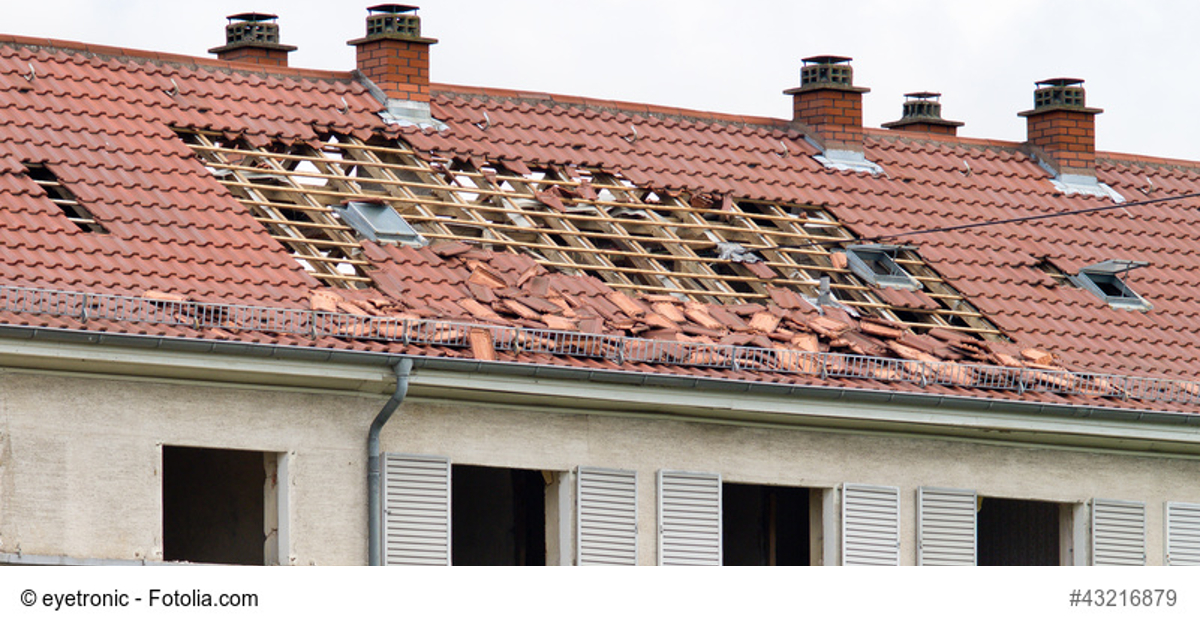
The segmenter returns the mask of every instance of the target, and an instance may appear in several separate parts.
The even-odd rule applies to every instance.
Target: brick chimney
[[[813,134],[812,139],[827,155],[856,154],[861,158],[863,151],[862,110],[862,95],[871,90],[853,86],[853,69],[849,64],[850,58],[826,55],[805,58],[801,70],[801,86],[783,92],[793,96],[793,121],[802,125]]]
[[[915,92],[905,94],[906,100],[902,105],[902,119],[882,124],[884,128],[949,136],[953,137],[957,135],[957,127],[964,126],[962,122],[946,120],[941,117],[940,93],[932,92]]]
[[[1055,78],[1037,82],[1034,94],[1035,109],[1019,113],[1027,122],[1027,144],[1035,155],[1039,158],[1058,176],[1086,177],[1095,180],[1095,116],[1103,110],[1086,107],[1085,91],[1082,86],[1084,80],[1069,78]]]
[[[429,49],[437,40],[420,37],[420,19],[416,14],[418,7],[409,5],[391,4],[382,4],[368,8],[366,36],[347,43],[356,47],[356,69],[383,91],[387,98],[392,100],[428,103],[430,98],[429,87]]]
[[[226,45],[209,49],[210,53],[216,54],[220,60],[279,67],[288,67],[288,53],[297,49],[293,46],[281,45],[279,35],[278,16],[272,14],[254,13],[243,13],[227,16],[228,22],[226,29]]]

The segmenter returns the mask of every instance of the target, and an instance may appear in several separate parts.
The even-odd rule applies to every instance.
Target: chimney
[[[429,87],[429,47],[438,40],[420,37],[420,19],[416,14],[418,7],[409,5],[391,4],[382,4],[368,8],[366,36],[346,43],[356,47],[356,69],[383,91],[389,100],[428,103],[430,98]]]
[[[863,145],[862,118],[862,94],[871,90],[853,86],[853,71],[849,63],[850,57],[828,56],[807,57],[801,70],[801,86],[783,92],[793,96],[793,121],[801,124],[815,135],[812,139],[830,158],[857,156],[862,161]]]
[[[901,119],[883,124],[884,128],[907,131],[919,132],[953,137],[957,136],[957,127],[964,126],[962,122],[946,120],[941,117],[940,93],[932,92],[914,92],[905,94],[906,100],[903,104]]]
[[[1103,110],[1086,107],[1085,92],[1082,86],[1084,80],[1069,78],[1055,78],[1037,82],[1034,94],[1035,109],[1019,113],[1027,122],[1027,143],[1035,154],[1058,177],[1081,177],[1095,182],[1095,116]]]
[[[220,60],[279,67],[288,67],[288,54],[297,47],[279,44],[279,27],[276,22],[278,15],[255,13],[242,13],[226,17],[229,21],[226,27],[226,45],[209,49],[209,53],[215,53]]]

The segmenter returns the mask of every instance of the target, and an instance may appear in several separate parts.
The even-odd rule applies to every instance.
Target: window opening
[[[389,203],[349,201],[339,207],[329,207],[366,238],[372,241],[381,241],[399,242],[416,246],[424,245],[427,241],[409,225],[395,210]]]
[[[474,565],[533,566],[546,565],[546,501],[547,481],[542,471],[462,465],[451,465],[451,499],[452,561],[453,565]]]
[[[982,566],[1053,566],[1062,564],[1062,532],[1067,515],[1062,504],[1050,502],[986,497],[980,497],[978,501],[977,524],[977,563]]]
[[[873,285],[913,290],[921,289],[921,284],[898,264],[896,258],[902,248],[894,246],[869,245],[849,246],[845,250],[851,270],[864,280]]]
[[[76,198],[70,191],[45,164],[33,163],[25,163],[26,173],[34,182],[38,184],[49,199],[57,206],[64,216],[81,231],[103,234],[108,233],[107,229],[97,221],[94,217]]]
[[[814,538],[810,504],[811,492],[808,488],[728,483],[722,484],[723,515],[722,523],[723,545],[723,566],[804,566],[812,564],[812,545]]]
[[[1100,297],[1113,308],[1145,310],[1151,308],[1150,303],[1133,291],[1120,276],[1132,270],[1148,266],[1147,262],[1123,260],[1110,260],[1084,268],[1072,279],[1078,286],[1088,290]]]
[[[266,514],[266,509],[274,505],[278,483],[275,476],[268,477],[267,467],[274,468],[277,455],[258,451],[162,446],[162,504],[163,560],[170,561],[248,565],[264,565],[270,556],[278,557],[281,552],[268,545],[266,522],[275,518]],[[272,534],[271,541],[277,540],[277,534]]]

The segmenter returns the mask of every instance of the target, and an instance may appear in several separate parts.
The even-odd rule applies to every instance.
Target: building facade
[[[412,7],[371,7],[354,73],[290,69],[273,15],[234,15],[216,60],[0,36],[0,70],[10,102],[0,123],[3,263],[0,275],[0,562],[14,564],[218,563],[320,565],[395,564],[1055,565],[1200,563],[1200,416],[1194,297],[1182,286],[1195,263],[1193,214],[1200,164],[1098,152],[1081,80],[1038,82],[1024,143],[958,137],[960,123],[942,119],[938,94],[916,91],[887,130],[862,128],[862,96],[846,57],[806,58],[790,119],[756,118],[429,83],[429,46]]]

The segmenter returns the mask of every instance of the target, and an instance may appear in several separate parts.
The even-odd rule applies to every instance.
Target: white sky
[[[431,74],[434,82],[541,91],[779,118],[790,117],[790,98],[780,92],[798,85],[802,57],[826,54],[854,57],[855,84],[872,89],[864,98],[864,124],[872,127],[899,118],[904,92],[941,91],[944,117],[966,123],[959,135],[1017,141],[1025,138],[1024,120],[1015,114],[1032,107],[1034,81],[1062,76],[1086,79],[1088,105],[1106,110],[1097,120],[1097,149],[1200,160],[1200,49],[1195,34],[1200,22],[1200,3],[1189,0],[823,0],[714,2],[710,0],[409,0],[421,6],[423,35],[441,40],[433,49]],[[250,11],[279,14],[282,43],[300,47],[290,58],[292,66],[352,70],[354,50],[344,42],[364,35],[366,7],[379,1],[283,0],[41,0],[4,0],[2,32],[201,56],[224,42],[225,15]]]

